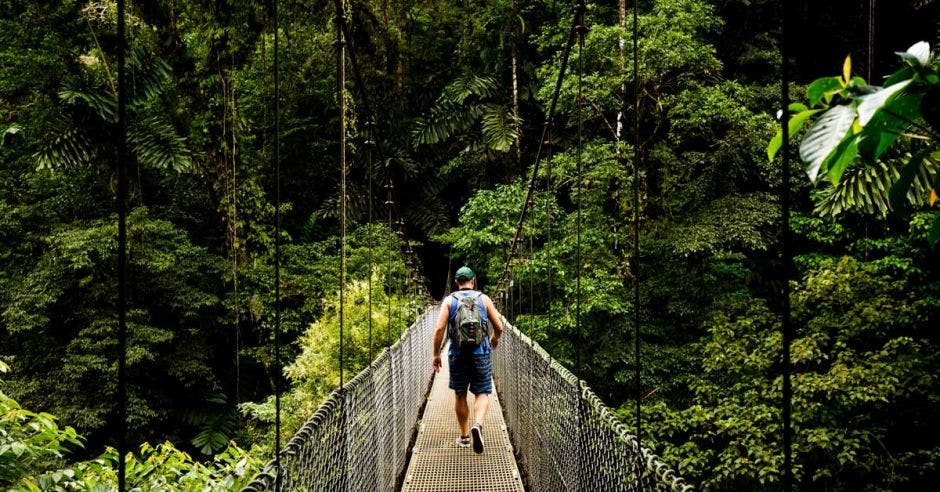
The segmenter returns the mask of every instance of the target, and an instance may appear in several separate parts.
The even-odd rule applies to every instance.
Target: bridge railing
[[[506,321],[506,330],[494,357],[494,376],[508,429],[531,490],[677,491],[687,492],[693,490],[654,454],[639,447],[637,441],[588,386],[555,360],[540,346]]]
[[[391,491],[396,489],[399,476],[404,468],[408,449],[422,405],[425,401],[433,373],[431,366],[433,336],[438,309],[427,309],[402,335],[392,346],[387,348],[367,367],[346,384],[345,388],[335,390],[313,415],[286,444],[280,454],[281,490],[330,490]],[[274,490],[277,469],[272,459],[244,490],[252,492]]]

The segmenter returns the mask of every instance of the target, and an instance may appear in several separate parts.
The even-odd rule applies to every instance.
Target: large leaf
[[[914,122],[921,117],[921,102],[923,95],[906,91],[891,99],[880,111],[879,110],[862,130],[860,134],[859,149],[859,154],[870,163],[880,158],[902,132],[906,131]]]
[[[858,155],[858,137],[852,134],[850,137],[843,139],[833,152],[824,160],[821,169],[825,171],[826,175],[833,184],[838,183],[843,173],[852,163]]]
[[[810,117],[822,111],[820,108],[813,110],[804,110],[791,116],[788,122],[788,133],[791,138],[799,131]],[[773,138],[768,145],[767,150],[768,160],[773,161],[777,153],[782,146],[782,130],[778,130],[777,134]]]
[[[518,123],[515,119],[510,111],[504,106],[496,104],[488,104],[485,109],[482,118],[482,130],[488,147],[494,150],[504,152],[509,150],[516,139],[518,135]]]
[[[827,77],[818,79],[811,83],[807,89],[807,96],[810,106],[814,106],[826,96],[843,89],[843,83],[839,77]]]
[[[811,181],[816,182],[822,164],[849,134],[856,115],[855,110],[852,106],[840,105],[831,108],[822,115],[810,129],[805,136],[800,148],[800,157],[807,164],[806,171]]]
[[[911,80],[906,80],[876,91],[876,92],[862,96],[858,99],[860,103],[858,107],[858,116],[860,125],[865,126],[889,101],[893,96],[910,84]]]

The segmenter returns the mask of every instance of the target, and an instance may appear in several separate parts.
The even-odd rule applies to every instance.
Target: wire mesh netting
[[[586,384],[553,359],[541,347],[504,320],[506,330],[500,342],[498,357],[494,357],[494,377],[499,391],[510,436],[518,452],[520,464],[527,476],[529,488],[536,491],[576,490],[630,491],[646,490],[687,492],[694,489],[648,450],[639,448],[637,441]]]
[[[397,487],[399,475],[404,468],[408,448],[433,375],[431,364],[433,337],[438,309],[428,309],[402,335],[396,343],[386,349],[366,368],[341,389],[334,391],[315,413],[288,442],[281,452],[281,489],[294,491],[348,490],[391,491]],[[274,491],[277,469],[272,459],[243,491]]]

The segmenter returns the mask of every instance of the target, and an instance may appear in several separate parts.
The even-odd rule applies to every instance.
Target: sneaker
[[[458,447],[465,448],[469,448],[471,445],[471,440],[470,436],[459,436],[456,438],[456,442],[458,446]]]
[[[482,428],[481,424],[477,423],[471,429],[471,433],[473,444],[473,449],[475,453],[479,454],[483,453],[484,449],[484,445]]]

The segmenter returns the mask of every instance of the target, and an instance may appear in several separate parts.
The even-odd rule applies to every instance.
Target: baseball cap
[[[455,275],[455,280],[469,280],[474,278],[474,272],[468,267],[465,266],[458,269]]]

